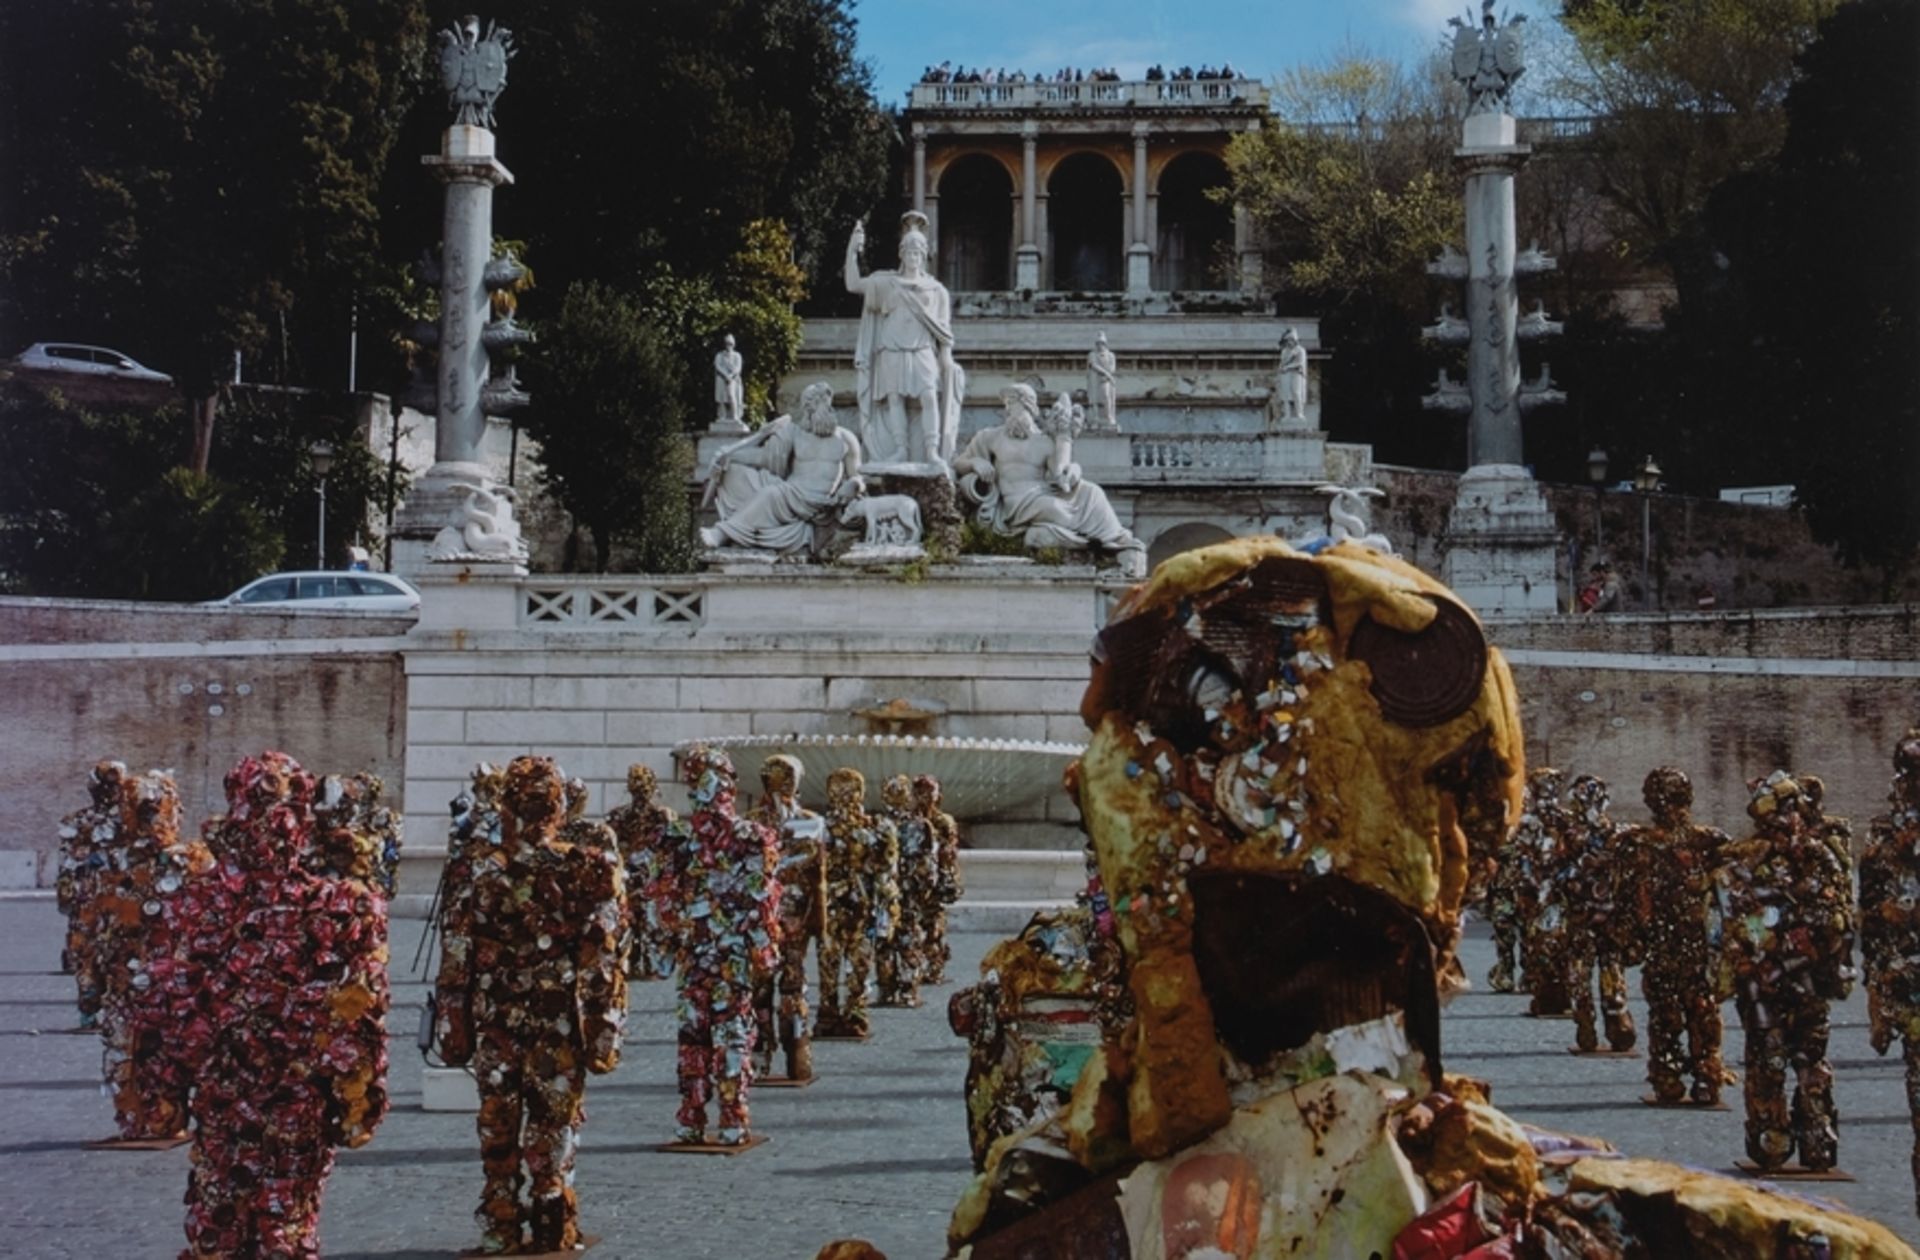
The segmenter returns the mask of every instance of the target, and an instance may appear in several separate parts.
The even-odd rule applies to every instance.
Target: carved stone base
[[[925,464],[878,464],[864,466],[860,471],[867,480],[869,494],[899,494],[913,498],[919,506],[926,550],[936,555],[951,556],[959,552],[961,519],[955,488],[949,472],[943,467]]]
[[[1469,469],[1461,478],[1447,529],[1444,579],[1463,600],[1480,613],[1553,613],[1558,607],[1557,569],[1558,539],[1555,519],[1536,481],[1524,468],[1510,465],[1484,465]]]
[[[880,568],[917,562],[927,557],[926,549],[918,545],[871,545],[860,543],[850,548],[835,559],[834,564],[864,568]]]

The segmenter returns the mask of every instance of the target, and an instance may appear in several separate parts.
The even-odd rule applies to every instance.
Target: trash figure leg
[[[840,1002],[840,977],[844,956],[844,941],[838,930],[839,924],[830,922],[818,941],[818,968],[820,999],[815,1025],[815,1034],[829,1036],[843,1035],[845,1021]]]
[[[1488,986],[1494,993],[1511,993],[1515,991],[1517,936],[1517,926],[1510,917],[1503,915],[1491,917],[1497,960],[1488,975]]]
[[[931,985],[945,984],[946,980],[946,969],[951,960],[951,950],[947,937],[947,913],[945,905],[935,904],[928,921],[927,968],[924,982]]]
[[[1775,1169],[1785,1164],[1794,1152],[1793,1132],[1785,1096],[1787,1059],[1785,1029],[1780,1026],[1780,1014],[1768,1004],[1744,1000],[1737,1005],[1745,1039],[1744,1080],[1746,1150],[1749,1158],[1763,1169]]]
[[[779,977],[779,1045],[784,1049],[786,1074],[792,1080],[812,1079],[811,1050],[805,961],[808,939],[801,925],[796,925],[794,932],[783,938]]]
[[[481,1250],[496,1253],[517,1249],[522,1243],[525,1212],[519,1197],[523,1183],[522,1129],[525,1116],[524,1075],[518,1049],[504,1044],[504,1034],[484,1033],[477,1038],[471,1067],[481,1096],[477,1123],[485,1181],[476,1218],[482,1231]]]
[[[1694,1102],[1705,1105],[1718,1103],[1727,1077],[1722,1056],[1723,1023],[1720,1005],[1703,975],[1697,973],[1684,978],[1680,999],[1684,1004],[1689,1040],[1689,1064],[1693,1077],[1691,1097]]]
[[[1833,1096],[1833,1073],[1827,1055],[1830,1027],[1828,1002],[1812,998],[1797,1005],[1786,1024],[1787,1036],[1786,1051],[1797,1078],[1792,1109],[1794,1134],[1802,1167],[1823,1172],[1837,1163],[1838,1118]]]
[[[752,987],[752,1014],[755,1031],[755,1063],[760,1075],[772,1075],[775,1050],[779,1044],[776,1021],[776,989],[779,977],[779,962],[775,966],[754,976]]]
[[[676,1008],[679,1023],[677,1073],[681,1102],[676,1116],[677,1126],[675,1142],[701,1142],[705,1140],[713,1054],[711,997],[713,979],[703,961],[696,960],[680,968],[677,982],[679,986]]]
[[[849,966],[846,997],[844,1007],[846,1025],[852,1035],[864,1037],[870,1033],[870,1025],[868,989],[874,963],[876,939],[863,928],[855,933],[845,945]]]
[[[749,1136],[749,1093],[754,1074],[753,1053],[756,1033],[755,1022],[747,1004],[745,987],[722,978],[714,985],[711,1020],[713,1047],[711,1060],[718,1105],[718,1141],[726,1145],[744,1142]],[[727,970],[739,973],[734,978],[744,981],[747,966],[743,963]]]
[[[1589,1052],[1599,1048],[1594,993],[1594,958],[1590,943],[1582,938],[1571,942],[1564,955],[1566,983],[1572,997],[1572,1007],[1576,1025],[1576,1043],[1579,1050]]]
[[[304,1084],[275,1091],[276,1099],[294,1113],[315,1117],[313,1126],[289,1131],[267,1126],[255,1152],[261,1172],[260,1193],[251,1194],[246,1201],[248,1224],[245,1232],[253,1241],[252,1249],[242,1249],[238,1254],[305,1260],[319,1260],[318,1229],[323,1187],[335,1161],[335,1150],[319,1127],[327,1105],[324,1090]]]
[[[585,1070],[577,1055],[558,1053],[573,1048],[555,1043],[540,1045],[532,1055],[526,1088],[526,1122],[524,1142],[530,1185],[529,1248],[536,1252],[569,1250],[579,1241],[574,1170],[583,1113]]]
[[[1617,1052],[1631,1051],[1637,1040],[1635,1025],[1629,1008],[1625,967],[1609,952],[1601,952],[1597,967],[1603,1024],[1608,1047]]]
[[[1685,1000],[1674,977],[1656,964],[1649,963],[1642,973],[1642,991],[1648,1006],[1647,1078],[1656,1098],[1663,1102],[1679,1102],[1687,1096],[1682,1076],[1689,1063],[1682,1044],[1688,1013],[1683,1006]]]

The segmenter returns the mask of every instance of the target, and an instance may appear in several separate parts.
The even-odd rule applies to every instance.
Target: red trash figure
[[[681,779],[690,789],[694,812],[670,831],[660,915],[675,945],[677,986],[679,1107],[675,1143],[706,1144],[709,1099],[718,1102],[718,1128],[712,1140],[717,1145],[742,1145],[751,1141],[749,1106],[755,1036],[753,990],[756,974],[765,974],[776,962],[781,888],[774,876],[780,856],[773,830],[735,813],[736,769],[725,751],[697,744],[681,755]]]
[[[779,839],[779,957],[777,967],[755,977],[755,1007],[758,1072],[772,1076],[775,1051],[783,1048],[787,1080],[804,1081],[813,1078],[806,968],[808,945],[820,941],[825,924],[826,886],[823,847],[826,826],[821,816],[800,804],[798,794],[803,775],[802,763],[789,755],[777,754],[767,757],[760,771],[764,793],[749,817],[773,830]]]
[[[499,831],[484,820],[486,794],[475,794],[477,821],[449,866],[444,897],[443,957],[436,983],[438,1041],[447,1064],[471,1064],[481,1097],[478,1125],[485,1181],[478,1212],[485,1252],[570,1250],[580,1242],[573,1168],[582,1123],[585,1077],[611,1071],[618,1063],[626,1011],[626,897],[619,859],[608,849],[570,844],[558,838],[566,817],[564,778],[551,759],[524,755],[508,764],[498,791]]]
[[[229,813],[207,823],[214,864],[188,879],[168,913],[171,950],[149,968],[170,1005],[169,1024],[183,1060],[194,1065],[192,1164],[186,1199],[187,1260],[238,1256],[317,1257],[320,1198],[338,1146],[358,1147],[369,1141],[387,1109],[385,1013],[388,1007],[386,904],[375,888],[362,880],[317,875],[305,869],[312,844],[314,779],[282,752],[243,759],[225,778]]]
[[[644,980],[665,979],[671,972],[671,948],[656,917],[655,900],[667,832],[678,821],[674,811],[659,801],[656,772],[642,764],[632,764],[626,773],[629,802],[612,810],[605,819],[615,834],[625,866],[627,888],[632,912],[631,945],[628,969],[629,978]]]

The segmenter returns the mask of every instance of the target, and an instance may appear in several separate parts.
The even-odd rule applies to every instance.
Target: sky
[[[1477,16],[1479,5],[1468,0],[944,0],[855,0],[859,53],[874,63],[876,93],[883,103],[898,104],[926,66],[946,60],[970,67],[991,66],[1050,72],[1062,66],[1117,68],[1125,79],[1139,79],[1150,64],[1203,66],[1229,61],[1235,70],[1265,80],[1295,65],[1324,63],[1349,46],[1401,61],[1419,58],[1440,45],[1449,16]],[[1513,11],[1537,22],[1550,22],[1555,0],[1503,0],[1495,12]]]

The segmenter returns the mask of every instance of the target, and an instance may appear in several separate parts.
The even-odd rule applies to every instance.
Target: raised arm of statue
[[[862,460],[859,440],[854,434],[844,428],[837,431],[843,445],[842,468],[842,480],[836,492],[837,501],[844,503],[858,497],[865,492],[865,483],[858,470]]]
[[[866,289],[864,279],[860,270],[859,255],[865,244],[864,222],[856,222],[849,240],[844,262],[844,279],[847,290],[850,294],[864,296]]]

